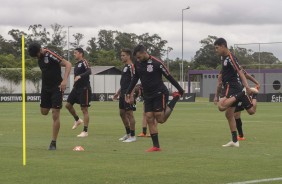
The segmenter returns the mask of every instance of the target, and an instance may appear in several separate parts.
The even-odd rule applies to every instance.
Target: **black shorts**
[[[80,104],[81,107],[90,107],[91,97],[91,87],[84,87],[82,88],[73,88],[71,92],[68,97],[67,102],[73,105],[74,105],[74,103]]]
[[[59,87],[54,87],[56,88],[50,89],[42,88],[41,93],[41,101],[40,106],[41,108],[45,108],[49,109],[52,108],[56,109],[60,109],[62,108],[63,92],[61,92]]]
[[[125,100],[125,99],[124,95],[121,95],[119,99],[119,109],[123,109],[127,111],[136,111],[136,102],[135,99],[133,104],[131,104],[127,103]]]
[[[221,97],[225,97],[229,98],[237,94],[243,90],[243,88],[240,84],[234,83],[232,84],[228,84],[224,85],[224,88],[222,90]],[[237,101],[230,106],[232,107],[236,107],[238,105],[238,101]]]
[[[168,100],[168,93],[160,93],[153,97],[148,98],[144,98],[144,111],[147,112],[161,112],[165,110],[166,108],[166,107]]]

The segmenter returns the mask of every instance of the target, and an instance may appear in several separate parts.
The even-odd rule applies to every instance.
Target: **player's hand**
[[[125,101],[126,103],[130,103],[130,96],[126,94],[125,95]]]
[[[134,99],[133,95],[130,95],[130,99],[129,97],[130,101],[130,104],[133,104],[134,103]]]
[[[76,82],[82,77],[79,75],[75,77],[74,82]]]
[[[65,91],[67,83],[67,81],[63,80],[60,85],[59,87],[61,92],[62,90],[62,92]]]
[[[117,100],[117,99],[119,95],[117,92],[113,97],[113,100]]]
[[[213,101],[216,106],[219,100],[217,95],[215,95]]]
[[[258,84],[254,87],[258,90],[260,90],[260,84]]]

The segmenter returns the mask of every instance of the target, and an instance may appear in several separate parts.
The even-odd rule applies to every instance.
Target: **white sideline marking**
[[[248,184],[259,183],[273,181],[278,181],[282,180],[282,177],[278,178],[274,178],[264,179],[257,180],[245,181],[241,182],[227,183],[228,184]]]

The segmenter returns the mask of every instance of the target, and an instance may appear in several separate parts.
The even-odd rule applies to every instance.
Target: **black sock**
[[[77,116],[74,116],[75,121],[78,121],[79,119],[80,118],[76,115]]]
[[[133,137],[135,136],[135,130],[130,130],[130,136]]]
[[[151,137],[153,142],[153,146],[159,148],[160,148],[159,142],[158,139],[158,133],[154,133],[156,134],[151,134]]]
[[[52,140],[51,143],[51,144],[56,146],[56,140]]]
[[[147,131],[147,127],[143,127],[143,134],[146,135]]]
[[[253,94],[252,97],[252,99],[257,99],[257,94]]]
[[[239,137],[244,137],[242,127],[242,123],[241,118],[237,118],[239,119],[235,119],[236,123],[236,126],[238,131]]]
[[[238,132],[234,131],[230,133],[232,133],[232,140],[235,144],[238,140],[237,139],[237,133]]]
[[[125,127],[126,131],[126,134],[130,134],[130,127]]]
[[[171,109],[171,112],[175,106],[176,102],[178,101],[180,97],[178,96],[177,96],[173,98],[167,106]]]
[[[83,131],[86,132],[88,131],[88,126],[84,126]]]

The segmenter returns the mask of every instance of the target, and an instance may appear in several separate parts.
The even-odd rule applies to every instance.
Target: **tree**
[[[47,29],[41,26],[43,25],[39,24],[33,24],[35,25],[30,25],[28,29],[28,30],[32,32],[32,33],[27,36],[28,41],[36,41],[40,43],[41,45],[45,46],[50,42],[50,38],[49,37],[50,33],[46,30]]]
[[[145,46],[150,54],[159,58],[162,58],[163,54],[166,50],[164,48],[167,42],[166,40],[162,40],[160,36],[156,34],[150,36],[148,32],[137,37],[138,39],[137,41]]]
[[[88,45],[86,49],[88,53],[88,58],[89,62],[94,63],[94,60],[97,59],[97,52],[96,54],[98,46],[96,42],[96,39],[97,38],[93,37],[88,41]]]
[[[51,28],[53,32],[52,35],[51,43],[49,45],[48,43],[48,48],[49,48],[56,51],[60,54],[63,54],[63,49],[66,45],[66,31],[63,30],[64,27],[63,26],[56,23],[51,25]]]
[[[132,33],[118,32],[117,30],[116,34],[115,41],[114,45],[116,53],[116,57],[119,58],[120,56],[121,49],[125,48],[129,48],[130,49],[134,48],[137,44],[136,40],[137,36],[136,34]]]
[[[74,47],[72,48],[76,48],[81,47],[82,49],[83,45],[81,45],[81,41],[84,37],[84,35],[80,33],[75,33],[77,34],[73,34],[73,35],[75,42],[71,42],[70,44]]]
[[[108,30],[100,30],[98,34],[98,46],[99,50],[103,50],[107,51],[114,50],[114,41],[115,43],[114,36],[114,31]]]
[[[254,52],[252,55],[254,59],[255,62],[261,64],[274,64],[279,63],[279,59],[275,56],[274,55],[273,53],[269,52]]]
[[[23,34],[25,36],[28,35],[24,32],[17,29],[13,29],[8,32],[8,34],[14,39],[9,41],[9,42],[11,50],[9,54],[11,54],[15,56],[16,57],[20,57],[21,55],[21,40]]]
[[[220,59],[218,55],[217,57],[214,47],[214,41],[218,38],[215,36],[210,36],[209,34],[208,38],[206,38],[200,41],[201,45],[201,47],[197,52],[196,50],[196,54],[194,57],[193,61],[196,68],[202,67],[204,66],[207,68],[213,68],[215,69],[220,63]]]

